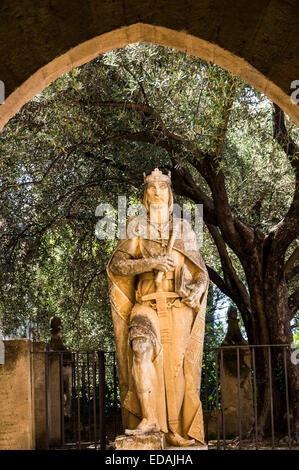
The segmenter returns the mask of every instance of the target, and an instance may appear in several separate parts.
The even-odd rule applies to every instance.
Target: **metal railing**
[[[227,437],[229,433],[227,426],[229,420],[228,409],[225,402],[229,401],[232,405],[232,397],[226,397],[225,392],[233,392],[232,384],[236,385],[234,407],[238,428],[234,439],[229,439],[234,442],[234,447],[239,449],[248,448],[243,442],[248,442],[257,450],[261,448],[278,448],[287,447],[291,449],[295,444],[296,436],[292,436],[291,429],[291,419],[289,395],[289,386],[287,360],[291,353],[289,344],[276,344],[274,345],[254,345],[222,346],[209,350],[204,351],[203,370],[203,386],[201,392],[203,407],[207,415],[209,411],[208,397],[210,397],[208,388],[209,372],[209,364],[214,363],[214,377],[215,383],[214,400],[211,405],[216,414],[216,441],[215,448],[224,450],[229,448]],[[284,408],[279,410],[279,416],[285,415],[284,421],[287,429],[287,439],[286,444],[281,444],[281,429],[275,429],[274,394],[278,389],[280,398],[279,406]],[[267,439],[259,435],[259,428],[262,413],[260,400],[268,400],[269,408],[267,415],[269,424]],[[243,374],[241,360],[245,352],[247,356],[247,383],[246,396],[244,396],[244,372]],[[207,442],[209,442],[209,420],[205,418],[205,433]],[[245,398],[247,403],[251,402],[251,410],[247,405],[246,414],[242,416]],[[226,370],[235,368],[234,375]],[[228,381],[230,381],[230,387],[226,387]],[[252,423],[248,431],[248,422]],[[273,367],[275,363],[275,371]]]
[[[42,389],[45,395],[44,403],[45,405],[44,422],[46,442],[41,445],[46,448],[85,448],[106,450],[107,438],[111,440],[121,431],[120,406],[115,352],[95,351],[90,352],[82,351],[38,351],[31,354],[42,356],[44,369],[44,385]]]
[[[291,421],[287,359],[290,352],[289,344],[277,345],[224,346],[203,351],[201,398],[203,406],[206,440],[210,448],[225,449],[231,448],[231,441],[239,449],[246,448],[249,423],[251,427],[251,443],[257,449],[264,448],[259,439],[258,430],[260,415],[259,403],[261,391],[268,396],[269,405],[270,441],[266,444],[272,449],[279,447],[278,432],[275,428],[274,399],[273,392],[279,388],[284,401],[288,439],[287,446],[292,449]],[[121,411],[115,352],[99,351],[86,352],[82,351],[69,352],[61,351],[57,352],[45,351],[44,355],[45,361],[45,388],[47,448],[84,448],[105,450],[118,434],[123,433],[121,422]],[[261,377],[261,371],[268,374]]]

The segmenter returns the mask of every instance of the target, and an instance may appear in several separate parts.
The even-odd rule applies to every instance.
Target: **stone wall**
[[[34,390],[31,385],[32,374],[31,351],[31,340],[23,339],[4,341],[5,347],[5,364],[0,364],[0,450],[26,450],[35,449],[35,435],[34,408]]]
[[[50,446],[60,445],[61,433],[60,378],[60,362],[58,354],[51,354],[47,365],[45,352],[46,344],[42,342],[32,342],[27,339],[4,340],[5,350],[5,363],[0,365],[0,450],[23,450],[46,449]]]

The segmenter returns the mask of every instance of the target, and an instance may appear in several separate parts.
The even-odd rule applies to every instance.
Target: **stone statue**
[[[69,419],[71,415],[71,406],[72,384],[72,353],[68,351],[63,342],[62,335],[62,323],[60,317],[56,316],[52,316],[50,320],[50,329],[51,339],[49,344],[50,348],[50,351],[63,351],[63,365],[62,369],[63,383],[64,409],[64,415]]]
[[[170,177],[155,169],[149,176],[144,175],[145,189],[143,202],[147,213],[143,216],[132,216],[127,223],[126,238],[120,239],[107,265],[107,270],[116,346],[124,428],[127,435],[137,435],[147,433],[163,432],[168,443],[173,446],[204,445],[204,435],[202,409],[199,396],[206,302],[208,287],[208,277],[206,267],[198,250],[195,235],[190,225],[183,219],[173,217],[173,200]]]

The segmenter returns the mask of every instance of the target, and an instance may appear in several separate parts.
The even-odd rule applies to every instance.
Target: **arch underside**
[[[115,49],[123,47],[129,44],[140,42],[147,42],[173,48],[212,62],[242,78],[246,82],[263,93],[276,103],[299,125],[299,105],[293,104],[289,94],[260,72],[247,61],[218,45],[195,36],[183,31],[178,31],[165,27],[142,23],[137,23],[132,25],[121,27],[94,37],[77,45],[61,55],[55,58],[45,65],[41,67],[11,93],[0,107],[0,129],[19,111],[21,107],[58,77],[74,68],[86,63],[99,55]]]

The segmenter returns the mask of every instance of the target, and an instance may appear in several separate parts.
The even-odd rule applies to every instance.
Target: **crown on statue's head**
[[[169,170],[168,175],[163,174],[158,168],[155,168],[150,175],[147,176],[144,172],[143,174],[144,178],[144,184],[148,184],[154,182],[165,182],[169,184],[170,186],[171,182],[171,173]]]

